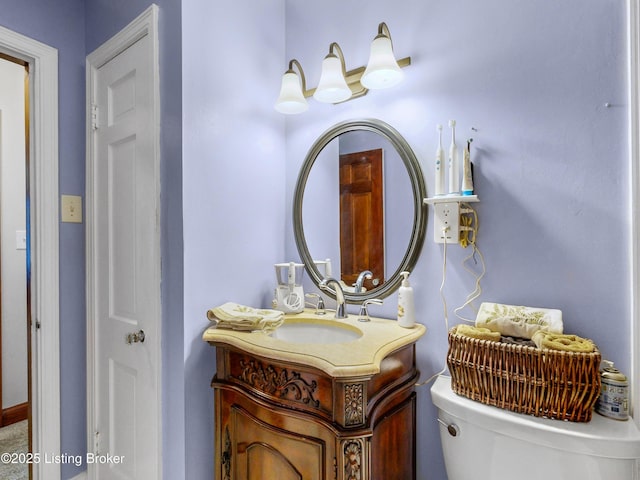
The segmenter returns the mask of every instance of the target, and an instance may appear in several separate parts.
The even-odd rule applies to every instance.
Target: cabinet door
[[[409,397],[381,419],[379,423],[375,426],[371,446],[372,480],[415,480],[416,444],[416,406],[415,393],[412,393]]]
[[[232,437],[232,450],[235,454],[235,480],[324,480],[325,446],[322,440],[291,433],[260,421],[241,408],[234,406],[231,413]]]

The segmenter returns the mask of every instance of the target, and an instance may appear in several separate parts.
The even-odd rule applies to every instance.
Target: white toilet
[[[448,480],[580,480],[640,480],[640,433],[633,420],[619,421],[607,418],[595,413],[589,423],[568,422],[519,414],[482,404],[457,395],[451,389],[450,377],[440,376],[431,388],[432,401],[437,408],[441,439]]]

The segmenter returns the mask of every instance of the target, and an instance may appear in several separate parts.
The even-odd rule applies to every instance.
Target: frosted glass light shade
[[[381,89],[391,87],[396,85],[403,79],[404,75],[396,60],[393,50],[390,38],[385,35],[378,35],[373,41],[371,45],[369,61],[360,81],[363,86],[369,89]]]
[[[280,93],[274,108],[279,112],[285,114],[296,114],[304,112],[308,109],[308,104],[306,98],[304,97],[300,80],[297,74],[292,71],[286,71],[282,78],[281,88]]]
[[[313,96],[317,101],[325,103],[336,103],[344,101],[348,99],[352,96],[352,92],[347,84],[343,73],[342,64],[339,58],[335,55],[331,53],[325,57],[322,63],[322,68],[320,80],[317,88]]]

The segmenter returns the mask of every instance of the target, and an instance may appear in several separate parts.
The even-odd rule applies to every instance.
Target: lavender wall
[[[338,121],[361,117],[377,117],[393,125],[406,138],[423,163],[429,193],[434,185],[432,162],[437,144],[436,124],[458,120],[458,142],[472,135],[480,220],[479,247],[485,255],[487,270],[481,300],[563,309],[566,330],[595,339],[604,354],[628,373],[630,364],[629,325],[628,187],[625,4],[614,0],[587,3],[576,0],[562,2],[488,1],[429,2],[406,0],[390,3],[383,0],[342,2],[333,0],[317,3],[286,0],[286,57],[301,61],[309,87],[317,86],[320,65],[330,42],[337,41],[343,49],[348,69],[366,64],[369,45],[381,20],[388,23],[398,57],[412,56],[412,65],[404,70],[407,78],[400,86],[333,107],[311,101],[309,112],[287,119],[287,206],[288,219],[297,171],[310,145],[324,130]],[[412,276],[419,319],[429,329],[418,345],[419,366],[425,379],[442,368],[447,347],[442,304],[438,291],[442,277],[443,248],[431,241],[433,224],[430,218],[425,247]],[[427,387],[418,388],[418,479],[445,479],[435,414]],[[460,265],[467,251],[449,247],[446,294],[450,316],[473,289],[473,279]],[[287,255],[292,258],[296,253],[290,221],[287,226]],[[384,316],[393,317],[397,298],[396,294],[385,300]]]
[[[44,0],[3,0],[0,15],[0,25],[58,49],[59,59],[59,190],[61,194],[84,195],[85,164],[84,159],[84,57],[84,0],[66,0],[55,2]],[[86,408],[85,329],[84,224],[61,223],[59,231],[60,241],[60,301],[61,451],[70,454],[83,454],[86,450]],[[80,469],[71,464],[62,465],[62,478],[73,477]]]
[[[297,258],[291,227],[291,200],[299,166],[313,140],[334,123],[352,118],[377,117],[399,129],[424,163],[428,190],[433,188],[431,161],[436,144],[435,124],[457,119],[460,140],[472,134],[481,227],[479,242],[489,269],[483,284],[483,300],[562,308],[568,330],[594,339],[607,357],[629,372],[627,216],[627,109],[624,5],[613,0],[527,3],[523,1],[443,2],[330,0],[317,4],[280,0],[246,3],[163,0],[160,5],[163,218],[164,416],[164,478],[212,478],[212,396],[208,385],[214,369],[214,350],[200,341],[207,307],[229,300],[266,305],[274,282],[272,263]],[[84,57],[150,5],[150,1],[65,0],[60,2],[3,0],[0,24],[60,49],[60,193],[84,194]],[[388,22],[398,56],[413,56],[403,85],[334,107],[312,102],[308,113],[286,120],[272,111],[280,76],[290,58],[301,60],[311,87],[317,85],[320,63],[332,41],[340,42],[350,69],[364,64],[379,21]],[[60,224],[62,451],[77,454],[85,451],[85,322],[84,283],[84,225]],[[417,312],[429,331],[418,345],[419,365],[425,377],[441,368],[447,347],[439,291],[443,248],[433,243],[430,221],[425,248],[413,274]],[[419,389],[418,477],[422,480],[445,478],[434,412],[427,387]],[[461,304],[474,283],[459,264],[466,252],[450,247],[446,297],[451,307]],[[382,309],[385,316],[394,316],[395,294]],[[71,478],[81,469],[64,464],[62,478]]]
[[[233,301],[250,305],[269,305],[275,281],[274,263],[284,261],[285,208],[284,185],[286,165],[284,151],[284,120],[273,108],[281,75],[287,67],[284,60],[284,0],[253,2],[192,0],[183,3],[183,199],[184,223],[184,331],[186,462],[186,479],[213,479],[213,393],[209,385],[215,370],[215,350],[200,339],[208,323],[205,314],[207,309],[227,301]]]

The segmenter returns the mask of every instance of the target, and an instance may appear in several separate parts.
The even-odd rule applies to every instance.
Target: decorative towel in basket
[[[538,348],[529,346],[480,339],[456,334],[457,327],[453,327],[448,333],[449,345],[447,363],[451,376],[452,390],[458,394],[479,402],[516,412],[542,417],[579,422],[589,422],[601,388],[599,368],[602,354],[596,349],[591,353],[580,353]]]

